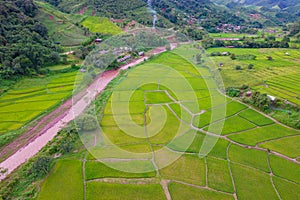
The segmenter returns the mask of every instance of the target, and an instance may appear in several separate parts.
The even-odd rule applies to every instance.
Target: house
[[[266,96],[270,99],[271,102],[275,102],[276,101],[276,97],[269,95]]]
[[[247,91],[246,94],[247,98],[248,97],[252,96],[252,91]]]
[[[139,57],[140,56],[144,56],[146,54],[143,52],[138,52]]]
[[[131,58],[131,55],[127,55],[121,58],[117,59],[117,62],[120,63],[125,61]]]
[[[222,56],[229,56],[229,52],[222,52]]]
[[[98,43],[102,42],[102,39],[98,38],[97,39],[96,37],[95,42]]]

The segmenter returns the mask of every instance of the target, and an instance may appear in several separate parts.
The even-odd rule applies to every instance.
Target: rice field
[[[213,52],[229,52],[238,56],[248,55],[250,54],[256,56],[256,59],[249,59],[243,60],[239,59],[233,60],[228,56],[218,56],[210,57],[215,63],[216,66],[223,62],[223,66],[221,72],[225,86],[228,87],[240,87],[244,84],[251,86],[254,90],[281,98],[281,99],[285,99],[295,104],[300,105],[300,92],[299,88],[300,66],[299,60],[300,54],[300,50],[284,49],[246,49],[224,48],[212,48],[207,51],[208,55]],[[239,64],[244,70],[237,70],[234,68]],[[254,65],[253,69],[248,69],[249,64]],[[266,56],[271,56],[273,60],[268,60]]]
[[[26,78],[17,83],[13,88],[9,90],[0,97],[0,133],[3,134],[16,130],[23,127],[36,118],[48,112],[63,102],[71,96],[74,86],[77,72],[72,72],[70,73],[60,74],[42,78]]]
[[[197,69],[203,72],[203,68],[199,66],[193,66],[189,61],[197,50],[188,46],[183,46],[174,52],[164,53],[141,65],[127,71],[124,78],[116,85],[104,108],[98,113],[101,129],[95,132],[88,132],[85,138],[92,138],[90,142],[94,144],[88,150],[86,159],[82,159],[83,166],[80,173],[84,174],[81,184],[86,186],[85,199],[165,199],[169,196],[173,199],[236,199],[273,199],[297,199],[299,195],[299,161],[294,160],[299,157],[298,138],[300,132],[276,124],[273,120],[264,116],[245,105],[228,98],[223,97],[214,88],[210,77],[201,77]],[[57,175],[55,169],[45,181],[43,190],[51,191],[51,187],[46,188],[46,183]],[[203,145],[211,142],[218,139],[206,156],[202,154],[208,146]],[[222,112],[222,104],[226,106]],[[183,52],[179,57],[178,52]],[[223,129],[217,129],[223,125]],[[72,199],[71,196],[64,199]],[[289,143],[290,147],[285,148]],[[209,98],[209,94],[214,94]]]
[[[78,23],[82,20],[82,16],[75,16],[60,12],[55,8],[54,8],[50,5],[44,2],[37,2],[37,3],[40,8],[38,13],[37,14],[37,18],[46,26],[49,31],[49,35],[53,40],[55,42],[59,42],[63,46],[78,46],[80,45],[89,38],[89,35],[85,34],[84,30],[75,24]]]
[[[95,33],[99,33],[115,35],[121,33],[122,31],[122,29],[120,28],[115,24],[111,22],[108,18],[92,16],[90,16],[86,18],[81,23],[84,27],[88,28],[91,32]]]

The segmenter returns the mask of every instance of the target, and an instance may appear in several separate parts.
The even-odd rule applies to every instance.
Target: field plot
[[[78,15],[79,16],[73,16],[59,11],[48,4],[47,3],[38,1],[37,3],[40,8],[37,17],[47,28],[49,31],[49,36],[51,36],[55,42],[59,42],[64,46],[78,46],[80,45],[89,38],[89,35],[86,35],[83,29],[78,26],[76,26],[76,23],[78,23],[82,20],[82,16]]]
[[[83,186],[82,179],[83,181],[82,172],[82,163],[77,160],[60,160],[56,165],[54,169],[49,177],[43,184],[38,199],[40,200],[59,199],[57,200],[70,199],[83,199]]]
[[[0,103],[3,103],[0,106],[0,133],[4,133],[15,130],[25,125],[40,115],[45,113],[53,108],[69,97],[72,93],[74,87],[77,71],[69,73],[51,76],[44,78],[27,78],[21,81],[10,90],[0,97]]]
[[[120,28],[109,20],[108,18],[98,17],[93,16],[89,16],[81,23],[84,27],[88,28],[91,32],[96,33],[110,34],[113,35],[118,34],[122,32],[122,29]]]
[[[87,133],[93,145],[90,149],[84,163],[84,179],[81,184],[86,186],[85,199],[166,199],[169,193],[172,199],[235,199],[270,199],[298,197],[300,163],[293,158],[299,158],[299,150],[297,144],[298,131],[281,126],[270,119],[242,104],[221,96],[215,89],[210,77],[201,77],[204,68],[190,64],[194,55],[198,50],[188,46],[183,46],[174,51],[178,53],[182,52],[181,57],[172,52],[164,53],[141,65],[127,71],[125,76],[114,89],[105,106],[103,113],[96,113],[102,117],[99,121],[102,130],[97,133],[91,132]],[[200,153],[208,147],[202,144],[207,144],[217,138],[218,139],[207,156]],[[291,147],[286,149],[282,148],[290,143]],[[219,131],[218,126],[224,126],[223,130]],[[212,119],[214,112],[219,115]],[[222,113],[221,106],[226,105]],[[200,99],[204,103],[199,106]],[[211,92],[213,98],[208,98]],[[46,180],[51,180],[52,174]]]
[[[245,49],[223,48],[213,48],[208,50],[208,54],[215,52],[229,52],[236,55],[237,59],[233,60],[228,56],[216,56],[210,57],[215,63],[217,66],[220,62],[224,65],[221,72],[225,86],[228,87],[240,87],[245,84],[258,91],[282,98],[299,105],[300,103],[299,96],[300,92],[299,89],[300,87],[299,82],[300,66],[299,62],[300,52],[299,50],[283,49]],[[238,65],[241,66],[243,70],[237,70],[234,68]],[[253,69],[248,69],[249,64],[253,64]],[[272,57],[272,61],[267,59],[268,56]]]
[[[88,182],[87,185],[87,199],[92,200],[105,199],[109,200],[118,199],[145,199],[162,200],[166,199],[164,195],[162,187],[158,184],[149,184],[145,185],[133,184],[114,184],[110,183],[92,182]]]

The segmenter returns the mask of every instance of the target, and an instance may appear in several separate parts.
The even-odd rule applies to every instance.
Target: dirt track
[[[85,110],[90,103],[90,101],[86,101],[86,99],[92,99],[103,91],[109,82],[113,79],[119,74],[120,70],[124,70],[130,67],[138,64],[149,58],[148,56],[144,56],[137,60],[135,60],[123,66],[117,70],[106,71],[97,77],[90,86],[89,86],[82,92],[77,95],[74,99],[78,99],[78,101],[74,102],[70,99],[63,104],[58,108],[49,114],[44,117],[32,128],[27,132],[23,134],[14,141],[3,148],[0,152],[0,158],[10,153],[11,156],[1,163],[0,164],[0,169],[7,169],[6,173],[0,175],[0,180],[2,180],[8,175],[22,164],[35,155],[50,141],[54,138],[57,133],[69,122],[73,120]],[[166,51],[165,47],[160,47],[151,51],[149,55],[155,55]],[[170,47],[175,48],[175,43]]]

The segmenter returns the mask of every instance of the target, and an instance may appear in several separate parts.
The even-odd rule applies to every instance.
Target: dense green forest
[[[43,73],[42,67],[46,64],[52,64],[59,62],[59,55],[55,52],[55,48],[48,39],[48,31],[45,26],[35,19],[34,18],[38,10],[32,0],[0,0],[0,41],[1,45],[0,52],[0,79],[6,79],[15,76],[30,75],[38,72]]]
[[[94,1],[86,0],[44,0],[47,2],[55,6],[60,10],[63,12],[70,13],[82,12],[86,10],[91,10],[96,11],[98,15],[99,14],[108,17],[120,18],[124,18],[127,17],[128,12],[138,9],[145,6],[147,4],[140,0],[132,0],[128,1],[122,0],[105,0],[107,1],[99,0],[92,0]]]

